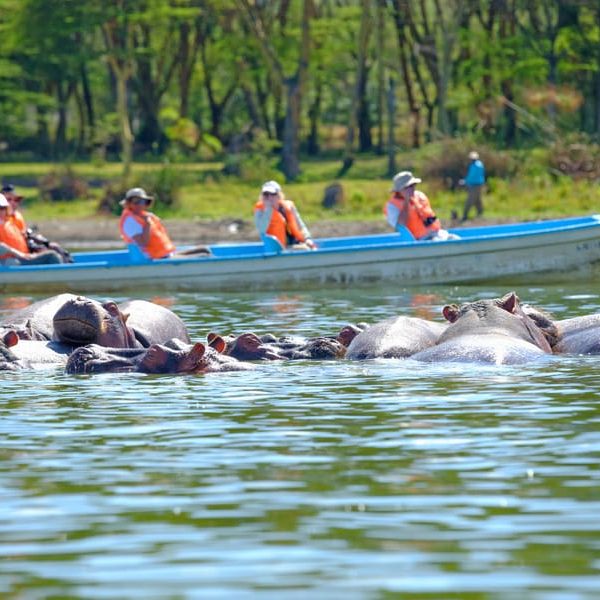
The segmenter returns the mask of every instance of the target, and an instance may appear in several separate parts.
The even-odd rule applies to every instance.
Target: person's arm
[[[133,240],[136,244],[142,248],[146,247],[149,241],[150,227],[150,219],[148,219],[150,212],[143,216],[145,217],[145,222],[143,226],[135,219],[130,216],[126,218],[123,224],[123,229],[127,236]]]
[[[264,206],[264,208],[256,208],[254,212],[254,217],[256,226],[259,234],[262,238],[266,233],[268,227],[271,221],[273,208],[269,206]]]
[[[306,225],[303,221],[295,205],[292,205],[291,209],[294,218],[296,222],[297,227],[301,235],[305,239],[301,240],[309,247],[314,249],[316,246],[311,237],[310,231],[308,229]]]
[[[0,250],[10,254],[20,260],[26,260],[28,257],[28,255],[10,246],[3,242],[0,242]]]
[[[387,207],[386,214],[386,218],[391,227],[397,230],[401,227],[405,227],[407,222],[408,213],[407,208],[407,202],[402,202],[402,206],[400,208],[395,202],[388,202]]]

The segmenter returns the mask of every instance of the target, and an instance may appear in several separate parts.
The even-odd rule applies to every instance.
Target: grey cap
[[[393,186],[391,191],[396,192],[400,192],[407,187],[414,184],[420,183],[422,180],[413,176],[412,172],[408,171],[403,171],[396,174],[393,179]]]
[[[144,189],[140,187],[135,187],[137,188],[132,188],[127,191],[124,198],[120,201],[120,205],[124,206],[127,201],[135,198],[139,198],[149,200],[154,200],[154,198],[146,193]]]
[[[479,159],[479,155],[478,152],[475,151],[471,151],[468,156],[469,159],[472,160],[477,160]]]

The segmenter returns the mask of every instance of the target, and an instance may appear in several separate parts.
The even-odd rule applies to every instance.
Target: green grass
[[[335,177],[340,165],[339,160],[306,161],[302,164],[303,172],[298,182],[285,184],[284,191],[287,197],[294,200],[308,223],[323,219],[354,220],[383,220],[382,208],[389,194],[390,178],[385,175],[386,157],[369,156],[359,158],[348,174],[340,180]],[[513,179],[492,178],[488,181],[489,191],[484,195],[485,215],[490,218],[526,220],[592,213],[597,210],[598,195],[597,184],[587,181],[574,181],[567,177],[557,178],[538,173]],[[157,207],[156,212],[167,218],[191,219],[252,218],[252,208],[258,197],[260,179],[251,182],[221,175],[222,163],[195,163],[191,164],[175,164],[168,167],[181,177],[177,204],[171,207]],[[57,202],[44,201],[39,198],[37,186],[17,186],[26,199],[24,208],[28,220],[56,218],[87,218],[97,216],[97,205],[102,192],[101,188],[91,188],[89,198]],[[443,221],[449,219],[453,210],[461,213],[465,195],[464,190],[449,191],[438,181],[424,181],[419,187],[429,196],[434,208]],[[65,167],[44,163],[5,163],[1,168],[3,181],[28,181],[32,184],[52,171],[59,171]],[[77,163],[68,165],[78,175],[89,180],[116,180],[121,172],[121,164],[109,163],[100,166],[90,163]],[[340,181],[345,191],[345,204],[340,211],[324,210],[321,205],[324,189],[334,181]],[[133,180],[144,186],[145,176],[165,167],[165,164],[134,164]],[[399,155],[399,168],[409,164],[419,175],[419,162],[413,154]]]

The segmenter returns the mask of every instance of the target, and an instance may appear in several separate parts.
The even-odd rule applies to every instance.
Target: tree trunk
[[[407,53],[406,24],[401,11],[401,0],[394,0],[394,21],[396,26],[400,61],[401,71],[410,112],[412,117],[412,147],[417,149],[420,145],[420,110],[416,100],[407,57]]]
[[[388,137],[387,148],[388,162],[387,175],[391,177],[397,172],[396,159],[395,132],[395,112],[396,106],[395,87],[395,83],[394,79],[390,77],[389,82],[389,86],[387,96],[388,122]]]
[[[125,180],[129,179],[133,155],[133,134],[131,128],[127,103],[127,86],[128,76],[119,68],[115,74],[116,78],[117,96],[117,113],[120,126],[120,137],[122,153],[123,179]]]
[[[370,0],[361,0],[362,15],[359,34],[356,80],[353,92],[347,129],[343,162],[337,177],[342,177],[352,167],[354,160],[354,148],[355,132],[359,122],[359,113],[361,101],[361,94],[363,94],[365,88],[367,52],[371,29],[371,23],[370,12],[371,4]]]

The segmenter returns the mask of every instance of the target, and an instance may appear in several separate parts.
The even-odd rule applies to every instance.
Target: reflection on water
[[[600,359],[571,357],[522,367],[480,367],[460,365],[420,365],[408,360],[309,362],[260,365],[256,371],[192,377],[112,375],[72,378],[57,372],[0,374],[0,493],[3,499],[0,514],[0,592],[4,597],[157,598],[255,597],[294,598],[374,597],[496,599],[595,599],[600,595],[597,516],[600,512],[598,373]],[[443,304],[499,295],[508,290],[459,287],[412,291],[385,288],[289,294],[175,295],[168,300],[198,338],[211,330],[310,334],[333,333],[347,322],[373,321],[397,314],[439,315]],[[569,285],[516,289],[520,296],[564,316],[600,311],[600,288]]]

